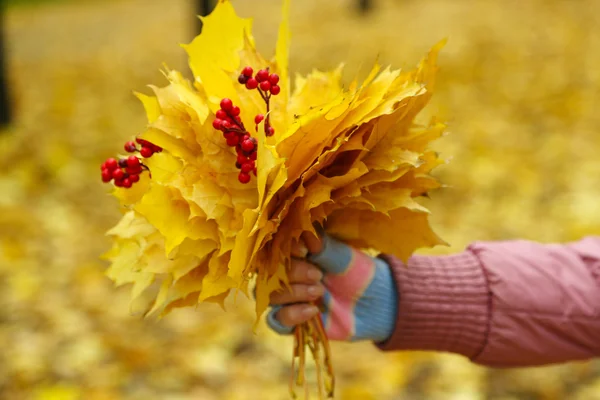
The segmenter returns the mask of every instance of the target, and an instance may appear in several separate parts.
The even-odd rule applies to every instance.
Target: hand
[[[333,340],[372,340],[378,342],[386,340],[393,332],[397,314],[398,296],[391,270],[383,260],[371,257],[326,235],[319,242],[313,238],[303,238],[310,254],[308,260],[294,259],[289,273],[291,290],[286,289],[272,294],[271,299],[272,309],[266,318],[270,327],[281,334],[291,333],[296,325],[307,321],[319,312],[316,306],[310,303],[323,296],[324,311],[321,316],[328,337]]]

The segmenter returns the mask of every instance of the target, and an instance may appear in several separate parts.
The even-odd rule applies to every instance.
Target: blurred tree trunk
[[[202,16],[206,16],[212,11],[215,6],[216,0],[195,0],[196,4],[196,15]],[[198,17],[196,28],[196,33],[200,33],[202,29],[202,22]]]
[[[373,6],[373,1],[371,0],[358,0],[358,2],[359,8],[361,12],[365,13],[371,10]]]
[[[5,15],[4,0],[0,6],[0,126],[7,126],[11,119],[11,112],[10,106],[7,75],[5,57],[5,42],[4,21]]]

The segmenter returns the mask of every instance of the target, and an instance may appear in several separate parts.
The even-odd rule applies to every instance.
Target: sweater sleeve
[[[396,324],[392,337],[377,346],[383,350],[431,350],[462,354],[478,364],[495,367],[533,366],[600,357],[600,238],[590,237],[577,242],[565,244],[542,244],[523,240],[499,242],[478,242],[471,245],[464,252],[449,256],[413,256],[407,266],[394,257],[383,256],[392,269],[400,297]]]

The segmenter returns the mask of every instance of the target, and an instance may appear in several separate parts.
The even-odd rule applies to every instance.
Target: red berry
[[[254,150],[255,146],[253,142],[250,140],[244,140],[241,145],[243,150],[247,152]]]
[[[221,100],[220,105],[221,109],[227,111],[229,111],[233,108],[233,104],[230,98],[225,98]]]
[[[239,107],[235,106],[234,106],[231,111],[231,112],[233,116],[239,116],[241,111]]]
[[[130,188],[132,185],[132,183],[129,178],[125,178],[123,181],[123,187],[128,188]]]
[[[105,162],[101,164],[101,171],[107,169],[106,160]]]
[[[227,141],[227,145],[231,147],[232,147],[236,146],[239,142],[239,140],[238,136],[233,136],[235,137],[228,138]]]
[[[216,118],[218,119],[213,120],[212,125],[214,129],[219,130],[220,130],[223,122],[223,121],[224,120]],[[221,110],[220,110],[218,111],[223,111]]]
[[[239,154],[237,157],[237,163],[244,164],[244,163],[248,162],[248,158],[242,154]]]
[[[142,172],[142,166],[140,165],[139,165],[132,167],[128,167],[126,168],[126,172],[129,174],[134,175],[138,174]]]
[[[118,179],[120,180],[115,180],[115,183],[114,181],[115,186],[120,187],[124,186],[123,185],[123,179]]]
[[[231,129],[232,129],[233,126],[231,122],[227,120],[223,120],[221,126],[221,127],[223,131],[227,131]]]
[[[243,165],[238,162],[236,162],[235,165],[237,169],[241,169],[242,166]]]
[[[226,111],[219,109],[216,113],[215,115],[217,119],[224,120],[228,118]]]
[[[249,66],[245,66],[242,71],[242,75],[247,77],[251,77],[253,73],[253,69]]]
[[[139,138],[136,138],[136,142],[141,145],[147,144],[148,142],[143,139]]]
[[[238,76],[238,82],[241,84],[245,84],[247,82],[248,78],[248,77],[242,74]]]
[[[257,125],[261,123],[264,119],[264,115],[263,114],[259,114],[255,116],[255,120],[254,120]]]
[[[277,85],[280,79],[278,75],[276,74],[271,74],[268,79],[271,84],[273,85]]]
[[[241,171],[247,174],[249,174],[254,168],[253,162],[250,162],[242,164],[241,169]]]
[[[265,80],[260,83],[260,89],[266,92],[270,90],[271,86],[271,85],[268,80]]]
[[[140,177],[140,176],[136,174],[129,176],[129,180],[133,183],[135,183],[139,181]]]
[[[256,166],[253,170],[253,173],[256,177],[257,173],[257,170]]]
[[[105,183],[110,182],[112,179],[112,173],[111,171],[107,169],[103,169],[102,172],[102,181]]]
[[[112,172],[112,177],[116,180],[114,181],[123,179],[124,175],[125,175],[123,170],[119,168],[118,168],[113,171]]]
[[[153,144],[149,143],[153,152],[161,152],[164,150],[161,147]]]
[[[127,158],[127,165],[130,167],[135,167],[139,165],[140,164],[139,159],[135,156],[132,155]]]
[[[267,70],[263,69],[264,70],[260,70],[257,72],[255,77],[258,82],[262,82],[267,80],[269,77],[269,73]]]
[[[154,152],[153,151],[150,147],[143,146],[139,153],[145,158],[148,158],[152,156]]]
[[[247,82],[246,83],[246,88],[252,90],[252,89],[256,89],[258,86],[258,81],[254,78],[249,78]]]
[[[269,126],[264,128],[266,129],[265,130],[266,136],[270,136],[274,135],[275,132],[273,127]]]
[[[251,153],[249,157],[249,159],[254,161],[255,160],[257,159],[257,152],[255,151]]]
[[[227,140],[232,139],[238,136],[236,132],[231,132],[231,131],[223,134],[223,137]]]
[[[125,143],[124,147],[125,151],[129,152],[133,152],[137,149],[136,148],[135,142],[131,141],[129,141]]]
[[[280,92],[281,91],[280,86],[276,85],[272,85],[270,89],[271,94],[274,95],[278,95]]]
[[[249,182],[251,178],[249,174],[248,173],[240,172],[238,176],[238,179],[241,183],[245,184]]]
[[[127,159],[123,158],[121,159],[119,159],[118,163],[119,167],[123,168],[127,167],[128,163],[127,165]]]
[[[111,171],[117,168],[118,166],[117,160],[113,158],[110,158],[105,161],[106,167],[107,169]]]

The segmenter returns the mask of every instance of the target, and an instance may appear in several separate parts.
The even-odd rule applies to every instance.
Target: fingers
[[[305,259],[308,254],[308,249],[302,239],[301,239],[297,242],[293,243],[292,247],[291,252],[292,257],[300,259]]]
[[[321,237],[315,236],[311,233],[306,231],[301,234],[301,241],[303,241],[309,253],[313,254],[317,254],[321,252],[323,246]]]
[[[294,304],[283,307],[277,311],[274,317],[281,325],[288,327],[292,327],[305,322],[309,320],[313,317],[319,313],[319,308],[315,306],[310,304]]]
[[[287,290],[271,293],[271,305],[280,305],[294,303],[304,303],[314,301],[321,297],[325,293],[325,289],[323,285],[319,284],[308,285],[304,284],[291,284],[291,290]]]
[[[319,283],[323,277],[323,273],[317,267],[310,263],[306,261],[302,260],[293,259],[291,263],[291,268],[288,276],[290,284],[297,283],[308,284],[312,284]]]

